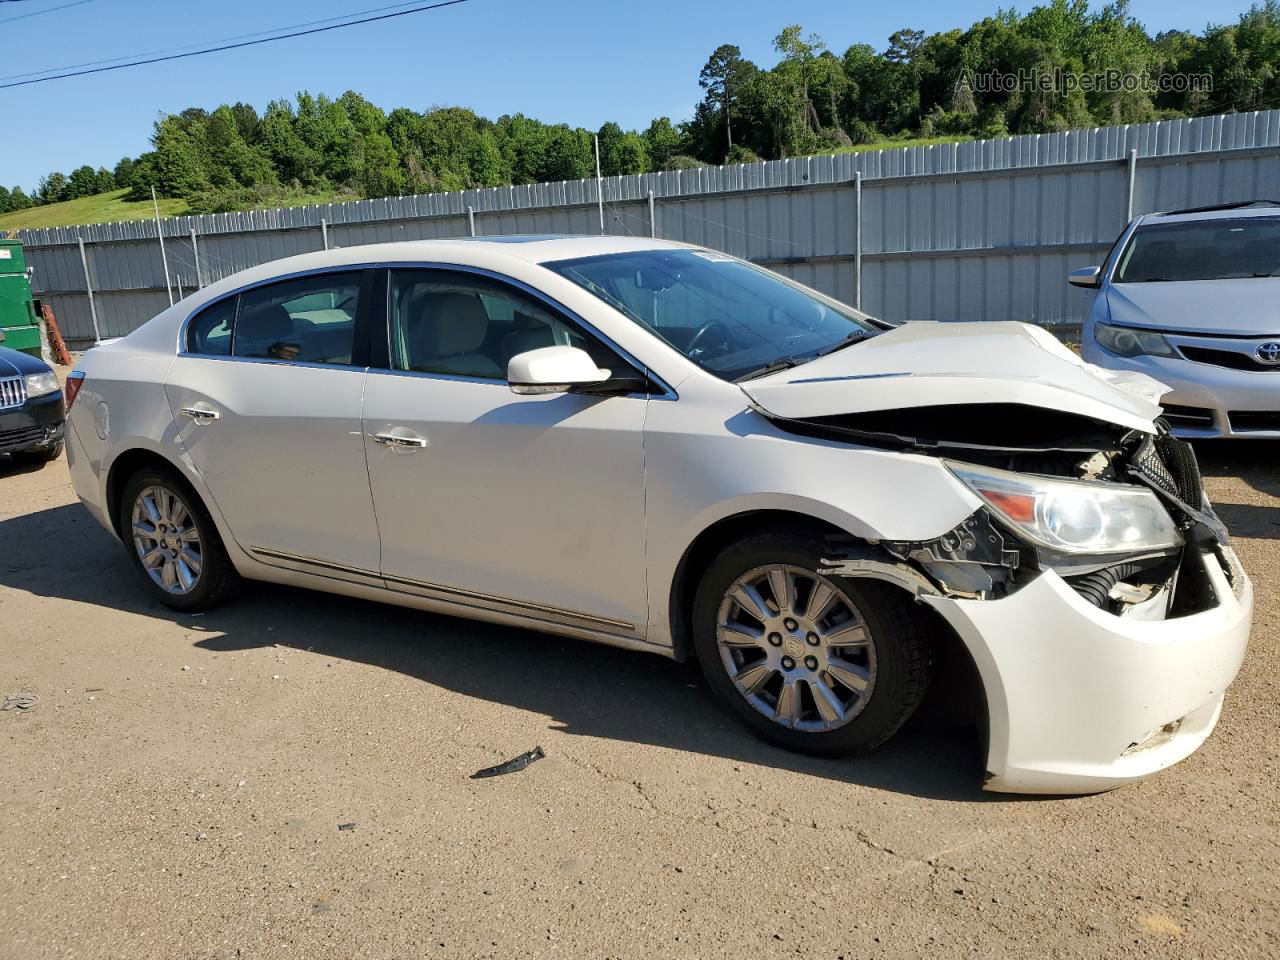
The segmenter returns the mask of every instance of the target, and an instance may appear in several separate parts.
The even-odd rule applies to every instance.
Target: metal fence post
[[[1134,207],[1136,175],[1137,153],[1136,149],[1131,149],[1128,154],[1128,170],[1127,193],[1126,224],[1132,220]]]
[[[648,193],[648,205],[650,229],[650,236],[654,238],[658,237],[655,213],[655,200],[654,193],[651,189]]]
[[[467,212],[469,236],[473,237],[477,236],[476,231],[474,212],[473,206],[469,205],[467,207]]]
[[[329,243],[327,227],[327,223],[325,219],[321,217],[320,226],[322,235],[323,249],[327,251],[329,248]]]
[[[198,248],[196,231],[193,226],[190,233],[196,279],[196,288],[201,289],[204,285],[201,272],[200,263],[200,257]]]
[[[855,231],[855,267],[854,290],[854,307],[861,310],[862,274],[862,174],[859,170],[855,175],[854,185],[855,205],[854,227]]]
[[[167,255],[163,238],[163,232],[156,193],[154,185],[151,190],[155,215],[155,219],[166,285],[166,289],[170,306],[174,304],[173,292],[170,277]]]
[[[82,236],[78,240],[79,251],[85,278],[86,288],[94,333],[95,344],[100,342],[101,338],[91,278],[87,258],[85,245]]]

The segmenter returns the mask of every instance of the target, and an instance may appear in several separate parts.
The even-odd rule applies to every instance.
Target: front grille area
[[[1228,414],[1233,432],[1266,431],[1280,431],[1280,412],[1260,411],[1230,411]]]
[[[1280,365],[1263,364],[1248,354],[1234,351],[1184,345],[1177,347],[1187,360],[1238,370],[1256,372],[1280,372]]]
[[[38,426],[33,426],[7,431],[0,431],[0,452],[5,452],[14,449],[21,449],[40,442],[45,438],[45,428]]]
[[[1213,428],[1215,424],[1212,409],[1166,404],[1163,408],[1163,416],[1171,426],[1177,426],[1201,428]]]
[[[19,377],[0,379],[0,410],[23,406],[26,400],[25,378]]]

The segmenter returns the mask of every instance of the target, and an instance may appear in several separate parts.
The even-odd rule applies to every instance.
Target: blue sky
[[[461,104],[489,117],[516,112],[595,129],[607,119],[642,129],[654,115],[685,119],[701,96],[696,75],[712,49],[729,41],[762,66],[775,62],[770,42],[782,26],[795,22],[820,34],[837,53],[856,41],[884,49],[888,35],[903,26],[933,31],[967,26],[1009,0],[900,0],[890,3],[735,0],[731,2],[587,2],[580,0],[470,0],[459,6],[243,50],[0,91],[0,183],[32,189],[42,174],[83,164],[112,166],[122,156],[144,152],[156,116],[196,105],[210,108],[243,99],[261,109],[270,100],[304,90],[336,96],[352,88],[384,108]],[[394,0],[236,0],[176,4],[168,0],[98,0],[7,23],[3,20],[62,5],[70,0],[27,0],[0,4],[0,76],[205,42],[380,7]],[[1236,0],[1210,6],[1196,0],[1133,0],[1131,10],[1150,30],[1203,28],[1207,19],[1231,21],[1250,4]]]

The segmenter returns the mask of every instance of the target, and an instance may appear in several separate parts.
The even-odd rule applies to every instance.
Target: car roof
[[[519,263],[540,264],[585,257],[657,249],[697,249],[689,244],[644,237],[546,235],[507,236],[401,241],[332,248],[269,261],[228,276],[204,288],[184,302],[191,308],[197,308],[235,290],[295,275],[344,267],[361,267],[371,265],[440,263],[499,270],[512,267]]]
[[[1196,222],[1250,218],[1280,218],[1280,205],[1270,201],[1257,201],[1249,205],[1225,205],[1219,208],[1209,208],[1146,214],[1142,219],[1143,224]]]

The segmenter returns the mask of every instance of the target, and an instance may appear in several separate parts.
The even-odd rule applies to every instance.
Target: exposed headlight
[[[1142,355],[1163,356],[1171,357],[1176,356],[1176,352],[1163,335],[1154,332],[1114,326],[1098,322],[1094,328],[1094,336],[1099,344],[1112,353],[1125,357],[1134,357]]]
[[[1183,542],[1179,531],[1158,498],[1150,490],[1111,483],[1059,479],[1021,474],[947,461],[947,468],[1003,519],[1036,544],[1065,554],[1125,554],[1176,547]]]
[[[27,397],[37,397],[60,391],[61,387],[55,373],[51,370],[39,373],[30,374],[25,377]]]

